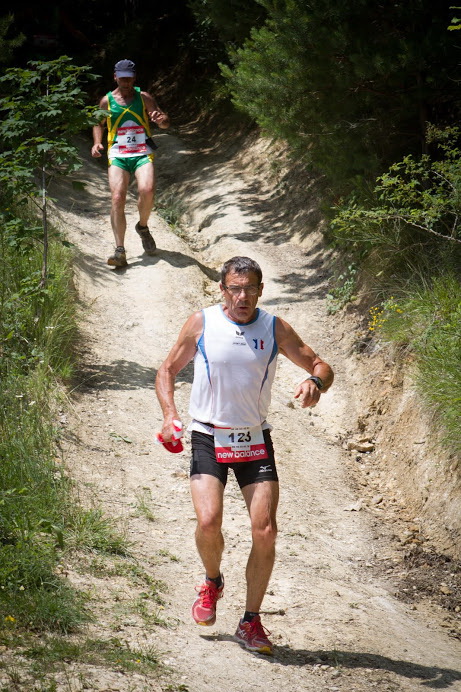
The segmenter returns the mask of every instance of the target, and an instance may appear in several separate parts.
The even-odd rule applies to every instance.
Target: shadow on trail
[[[107,261],[105,257],[99,258],[89,254],[87,255],[80,252],[76,254],[75,262],[79,269],[91,277],[94,283],[103,283],[107,280],[108,273],[121,277],[132,268],[139,266],[149,267],[154,266],[162,259],[173,267],[184,268],[190,266],[196,266],[210,281],[217,282],[220,280],[220,274],[216,269],[209,267],[193,257],[177,251],[171,251],[157,247],[157,251],[155,256],[150,256],[143,254],[139,256],[128,257],[128,264],[123,267],[111,267],[107,265]]]
[[[93,363],[86,363],[75,373],[73,391],[78,392],[101,390],[111,390],[126,391],[146,388],[153,389],[157,372],[156,368],[145,367],[136,362],[125,360],[117,360],[107,364]],[[183,382],[191,384],[193,379],[193,363],[189,363],[176,378],[178,383]]]
[[[283,646],[276,646],[274,660],[286,666],[298,666],[311,665],[319,662],[339,668],[356,669],[360,668],[387,671],[409,679],[421,679],[421,685],[431,689],[447,689],[455,682],[461,680],[461,671],[416,663],[410,661],[393,659],[388,657],[364,652],[332,651],[318,651],[298,650]]]
[[[107,390],[118,390],[122,391],[139,389],[140,388],[153,388],[156,375],[156,369],[145,367],[136,362],[125,360],[117,360],[110,363],[85,363],[76,373],[74,379],[75,382],[73,391]]]
[[[128,266],[120,268],[113,268],[117,274],[123,274],[132,267],[140,265],[143,266],[152,266],[163,260],[172,266],[178,268],[185,268],[189,266],[195,266],[210,280],[216,282],[220,281],[220,273],[216,270],[204,264],[192,256],[176,251],[165,250],[157,246],[156,254],[153,256],[142,255],[136,259],[134,258],[128,261]]]
[[[329,665],[338,669],[356,669],[360,668],[387,671],[409,679],[420,679],[422,686],[431,689],[448,689],[456,682],[461,680],[461,671],[434,666],[418,664],[403,660],[398,660],[376,654],[360,652],[318,650],[314,651],[299,649],[294,649],[288,646],[274,646],[274,656],[269,656],[248,652],[244,652],[259,658],[263,656],[266,661],[287,666],[312,666],[320,664]],[[235,641],[231,635],[220,634],[216,635],[200,635],[202,639],[210,641]],[[236,641],[236,646],[240,646]]]
[[[180,252],[157,248],[156,257],[167,262],[175,267],[184,268],[190,266],[195,266],[210,280],[216,282],[220,281],[220,274],[217,270],[207,266],[202,263],[195,258]]]

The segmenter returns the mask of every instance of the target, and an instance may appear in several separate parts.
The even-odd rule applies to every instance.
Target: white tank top
[[[258,308],[254,320],[247,324],[239,324],[230,320],[224,313],[221,305],[216,305],[203,310],[203,331],[197,345],[197,349],[194,361],[194,378],[191,394],[189,412],[194,420],[224,427],[253,426],[262,424],[267,416],[271,395],[271,388],[275,373],[278,350],[275,338],[276,317]]]

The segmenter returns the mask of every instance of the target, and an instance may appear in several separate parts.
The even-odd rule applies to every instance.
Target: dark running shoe
[[[138,221],[135,227],[136,231],[141,238],[144,251],[149,255],[154,255],[156,251],[156,244],[150,232],[148,227],[141,228]]]
[[[234,637],[238,643],[250,651],[269,655],[273,655],[273,646],[267,636],[270,632],[264,629],[259,615],[254,617],[252,621],[248,622],[244,622],[240,621]]]
[[[216,602],[223,596],[224,578],[222,585],[218,588],[213,581],[206,579],[202,585],[195,587],[199,595],[192,607],[192,616],[196,623],[200,625],[209,626],[213,625],[216,620]]]
[[[115,250],[114,254],[109,257],[107,261],[107,265],[118,267],[122,267],[127,266],[126,254],[124,246],[118,246]]]

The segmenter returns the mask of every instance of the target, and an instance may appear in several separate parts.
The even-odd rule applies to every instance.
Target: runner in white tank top
[[[194,378],[191,395],[189,413],[195,421],[226,427],[251,426],[261,425],[265,422],[269,408],[272,384],[275,373],[278,349],[275,340],[275,317],[257,307],[255,319],[244,325],[235,322],[226,316],[220,304],[203,310],[203,332],[198,342],[194,363]],[[192,424],[189,429],[203,429]]]
[[[266,419],[278,353],[284,355],[307,373],[306,379],[296,388],[294,396],[303,408],[314,406],[332,383],[334,375],[329,365],[315,354],[285,321],[256,307],[263,288],[261,268],[248,257],[234,257],[222,266],[220,288],[224,303],[197,312],[186,321],[172,350],[157,372],[156,389],[164,417],[161,435],[166,443],[176,434],[174,421],[181,420],[174,399],[174,382],[179,372],[194,358],[194,377],[190,405],[192,438],[191,493],[197,518],[196,545],[205,569],[205,580],[197,589],[198,595],[192,607],[192,616],[198,625],[213,625],[216,619],[216,603],[223,596],[224,580],[221,570],[224,541],[221,529],[224,492],[229,468],[234,471],[246,503],[251,521],[252,547],[246,569],[247,586],[245,611],[235,634],[236,641],[250,651],[271,654],[273,647],[261,623],[259,612],[269,581],[275,557],[276,515],[278,500],[278,480],[269,428]]]

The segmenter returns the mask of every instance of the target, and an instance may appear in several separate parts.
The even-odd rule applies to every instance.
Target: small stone
[[[360,498],[357,502],[349,506],[344,508],[344,511],[360,511],[363,507],[363,500],[361,499]]]
[[[368,452],[372,452],[374,449],[374,444],[370,442],[365,441],[349,440],[347,443],[347,450],[355,450],[363,453]]]
[[[179,478],[188,478],[188,473],[185,471],[181,469],[175,469],[177,470],[173,471],[171,475],[174,477]]]
[[[376,505],[380,504],[383,500],[383,496],[381,495],[376,495],[371,499],[372,504]]]
[[[453,591],[447,586],[445,585],[441,585],[440,588],[440,590],[443,594],[448,595],[452,595]]]

